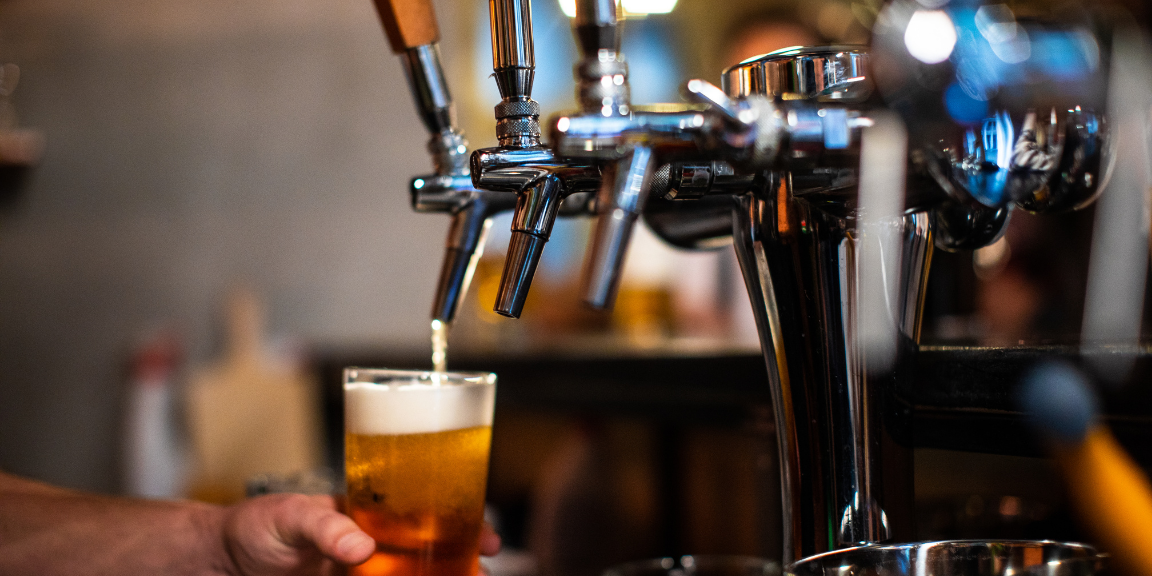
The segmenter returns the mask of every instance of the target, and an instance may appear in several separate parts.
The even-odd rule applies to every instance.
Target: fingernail
[[[341,538],[337,543],[336,547],[338,554],[344,557],[359,557],[369,550],[375,548],[375,543],[373,539],[362,532],[352,532]]]

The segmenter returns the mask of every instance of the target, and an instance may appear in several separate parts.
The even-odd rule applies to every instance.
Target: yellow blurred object
[[[655,286],[637,286],[627,285],[620,288],[615,306],[612,313],[612,322],[617,331],[625,335],[631,344],[642,347],[653,347],[670,338],[673,312],[671,296],[666,288]]]
[[[256,296],[249,291],[236,291],[229,302],[229,339],[225,358],[193,372],[187,397],[188,423],[194,456],[194,475],[189,495],[195,499],[218,503],[236,502],[244,497],[246,480],[261,474],[291,474],[313,470],[320,464],[319,415],[314,383],[297,366],[269,358],[264,351],[261,306]]]
[[[1152,575],[1152,485],[1139,467],[1119,445],[1109,430],[1101,426],[1093,426],[1088,432],[1083,442],[1077,445],[1062,444],[1056,447],[1057,459],[1069,484],[1077,512],[1099,541],[1103,550],[1110,553],[1117,568],[1116,573]]]

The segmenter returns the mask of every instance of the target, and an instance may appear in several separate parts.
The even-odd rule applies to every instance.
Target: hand
[[[281,494],[255,498],[227,509],[223,527],[225,546],[232,565],[228,571],[247,576],[285,576],[301,574],[337,574],[340,565],[354,565],[366,561],[375,550],[375,542],[348,517],[337,511],[337,502],[330,496],[309,496],[294,494]],[[491,526],[485,523],[480,537],[480,553],[486,556],[496,555],[502,542]]]
[[[375,550],[375,542],[348,517],[338,512],[335,499],[331,496],[290,494],[280,494],[254,498],[226,509],[223,530],[225,548],[231,561],[230,572],[248,576],[284,576],[310,574],[335,574],[339,565],[353,565],[366,561]]]

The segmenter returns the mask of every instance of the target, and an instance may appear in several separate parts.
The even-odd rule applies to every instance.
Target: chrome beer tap
[[[535,64],[533,45],[530,0],[489,0],[492,37],[494,75],[503,100],[495,108],[499,147],[479,150],[471,156],[471,173],[474,187],[516,194],[511,237],[494,309],[499,314],[516,318],[520,315],[545,244],[549,239],[556,216],[562,212],[580,213],[589,209],[589,193],[599,184],[599,170],[588,162],[565,162],[557,159],[553,151],[540,143],[539,104],[531,98]]]
[[[438,44],[439,34],[434,12],[429,0],[377,0],[376,5],[392,48],[400,57],[420,118],[431,135],[427,148],[433,159],[435,173],[411,179],[410,192],[413,209],[419,212],[447,212],[452,218],[431,313],[432,319],[448,324],[453,321],[483,250],[487,231],[495,214],[513,209],[516,197],[510,193],[482,190],[473,186],[468,170],[468,145],[456,122],[455,109],[440,60]]]
[[[628,148],[619,159],[607,165],[597,204],[598,218],[585,264],[582,286],[586,301],[599,308],[610,307],[615,299],[624,258],[635,222],[642,211],[647,197],[648,179],[656,161],[652,148],[643,143],[637,143]],[[583,115],[590,123],[607,122],[631,115],[627,65],[620,50],[615,0],[577,0],[573,29],[582,57],[575,69],[577,97]]]
[[[590,115],[558,117],[551,125],[558,155],[618,160],[632,146],[644,144],[665,164],[646,181],[644,216],[656,232],[678,246],[715,244],[728,224],[750,295],[771,380],[781,462],[786,562],[841,548],[910,539],[912,535],[911,434],[907,390],[919,337],[919,325],[932,245],[948,250],[980,248],[1000,238],[1013,206],[1035,211],[1074,209],[1092,201],[1107,177],[1103,120],[1095,113],[1100,103],[1089,95],[1045,118],[1034,112],[1044,92],[1012,89],[1008,107],[971,121],[950,121],[939,92],[912,93],[913,103],[883,74],[872,75],[869,51],[861,46],[789,49],[744,62],[724,72],[724,92],[700,80],[687,83],[685,94],[708,108],[671,113],[639,113],[602,120]],[[1087,74],[1077,82],[1098,83],[1098,75]],[[1022,120],[1018,133],[1008,128],[1014,117]],[[893,57],[881,50],[881,57],[889,66]],[[877,95],[874,75],[883,83]]]

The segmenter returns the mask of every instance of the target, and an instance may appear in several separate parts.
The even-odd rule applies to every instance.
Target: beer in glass
[[[480,531],[482,527],[496,376],[482,373],[448,373],[350,368],[345,370],[345,449],[348,513],[377,542],[377,551],[368,562],[353,569],[353,576],[474,576],[478,568]]]

